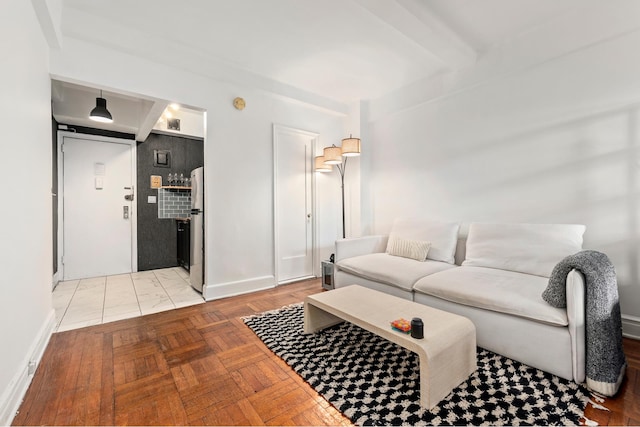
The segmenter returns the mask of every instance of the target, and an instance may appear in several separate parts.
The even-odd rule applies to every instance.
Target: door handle
[[[123,206],[123,219],[129,219],[129,206]]]
[[[132,186],[130,187],[124,187],[125,190],[131,190],[131,193],[127,195],[124,196],[125,200],[129,201],[133,201],[134,199],[134,187]]]

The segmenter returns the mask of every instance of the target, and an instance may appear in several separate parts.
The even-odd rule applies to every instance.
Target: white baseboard
[[[206,301],[214,300],[258,291],[273,288],[276,286],[274,275],[269,275],[240,281],[229,282],[203,286],[203,296]]]
[[[622,315],[622,322],[623,336],[634,339],[640,340],[640,318],[638,317],[627,315]]]
[[[33,374],[40,362],[55,327],[55,311],[51,310],[49,314],[24,360],[23,367],[14,377],[3,393],[0,399],[0,425],[11,425],[12,421],[16,414],[33,378]]]
[[[52,277],[52,290],[55,289],[55,288],[59,282],[60,281],[59,272],[56,272]]]

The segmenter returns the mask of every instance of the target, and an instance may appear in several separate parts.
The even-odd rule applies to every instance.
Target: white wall
[[[231,107],[231,102],[238,93],[238,88],[225,88],[222,95],[212,99],[207,113],[209,138],[205,144],[205,170],[209,171],[207,176],[208,192],[207,219],[212,226],[207,229],[207,236],[213,247],[206,257],[209,270],[212,276],[207,275],[207,283],[215,287],[208,296],[224,296],[237,290],[249,290],[273,283],[274,260],[273,199],[273,147],[272,124],[275,123],[320,134],[318,151],[324,146],[340,142],[344,117],[311,109],[260,93],[243,89],[241,94],[248,104],[242,112]],[[339,184],[337,172],[328,176],[320,174],[316,177],[318,210],[316,218],[322,259],[327,258],[332,251],[335,239],[341,234]]]
[[[320,134],[320,147],[334,143],[339,144],[344,135],[346,114],[312,106],[269,93],[214,80],[191,71],[183,70],[111,50],[107,48],[65,37],[62,50],[51,53],[51,74],[58,79],[96,85],[125,93],[143,95],[172,101],[206,110],[205,167],[206,286],[206,298],[216,298],[274,285],[273,220],[273,156],[272,125],[275,123]],[[319,176],[317,180],[319,242],[322,258],[327,258],[333,250],[333,242],[341,233],[339,187],[337,173],[330,176]],[[246,108],[240,112],[233,107],[232,100],[241,95],[246,101]],[[167,86],[168,81],[181,83]]]
[[[387,232],[395,216],[412,215],[461,221],[580,223],[587,224],[584,247],[599,250],[608,254],[616,266],[626,331],[639,335],[640,305],[639,248],[640,234],[640,57],[635,54],[640,46],[640,33],[635,31],[556,56],[542,62],[445,93],[407,109],[385,114],[370,123],[371,142],[374,146],[370,172],[362,181],[368,183],[371,196],[367,207],[372,213],[372,227],[375,232]],[[516,43],[511,49],[516,52],[520,46]]]
[[[31,3],[23,0],[7,0],[2,3],[0,18],[0,50],[4,54],[3,65],[0,70],[0,125],[3,129],[2,148],[2,167],[3,185],[11,196],[11,202],[5,201],[0,212],[0,233],[2,278],[0,282],[0,340],[3,344],[0,354],[0,425],[9,425],[28,384],[27,364],[32,360],[38,360],[51,332],[55,318],[51,299],[52,261],[51,154],[50,80],[48,73],[48,47],[41,31]]]

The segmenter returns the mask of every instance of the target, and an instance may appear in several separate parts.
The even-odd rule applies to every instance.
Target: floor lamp
[[[350,134],[349,138],[342,139],[341,148],[334,145],[323,148],[323,156],[319,156],[315,157],[315,172],[332,172],[332,165],[335,165],[341,177],[342,216],[342,230],[343,238],[346,238],[345,227],[345,209],[344,186],[344,179],[346,168],[348,158],[361,155],[361,142],[359,138],[353,138]]]

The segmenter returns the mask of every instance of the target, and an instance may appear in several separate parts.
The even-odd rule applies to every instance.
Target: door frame
[[[137,188],[137,162],[136,139],[126,139],[80,133],[70,131],[58,130],[57,135],[58,167],[58,261],[58,270],[57,275],[60,280],[64,280],[64,266],[63,261],[64,249],[64,161],[62,149],[65,137],[86,139],[96,141],[108,143],[114,143],[129,146],[131,154],[131,167],[132,175],[134,200],[132,203],[130,215],[131,223],[131,262],[132,272],[138,272],[137,235],[137,203],[138,199]]]
[[[318,146],[320,134],[275,123],[272,126],[273,138],[273,224],[274,252],[273,263],[275,282],[276,287],[277,286],[305,279],[301,278],[280,282],[278,265],[280,244],[278,234],[278,190],[277,186],[278,170],[278,160],[277,156],[278,138],[279,133],[287,133],[301,135],[311,138],[311,151],[307,160],[311,178],[311,215],[312,223],[311,227],[312,233],[312,275],[306,278],[319,277],[319,252],[317,246],[317,226],[318,222],[316,219],[317,214],[316,201],[316,179],[313,167],[314,154]]]

